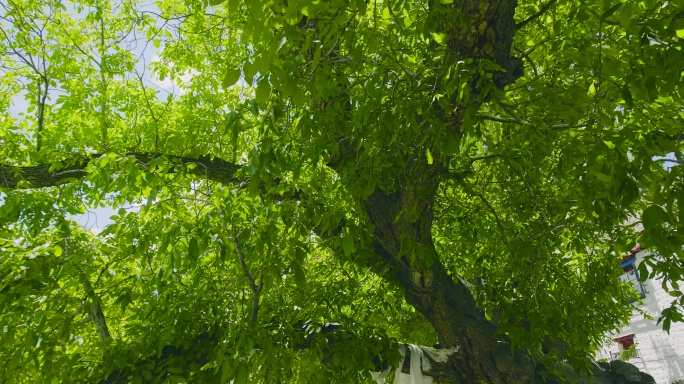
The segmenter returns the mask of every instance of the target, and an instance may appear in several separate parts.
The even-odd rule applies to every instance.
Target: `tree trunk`
[[[485,318],[483,312],[478,308],[470,291],[459,279],[455,280],[447,273],[434,247],[431,233],[434,201],[443,167],[437,162],[432,165],[417,163],[412,169],[418,170],[408,175],[397,176],[413,182],[390,195],[377,189],[362,205],[373,226],[374,246],[376,252],[391,269],[393,274],[390,278],[397,281],[404,291],[407,302],[415,307],[435,328],[441,345],[446,348],[459,346],[459,351],[449,357],[447,375],[435,378],[441,383],[514,383],[533,382],[536,364],[532,358],[520,352],[511,355],[510,345],[496,335],[496,326]]]
[[[452,278],[447,272],[434,247],[431,232],[433,213],[433,204],[443,167],[438,163],[431,165],[422,163],[411,168],[417,171],[399,178],[413,181],[390,195],[378,189],[361,204],[373,227],[373,246],[383,268],[375,268],[377,272],[398,283],[404,292],[407,302],[423,314],[436,330],[441,346],[445,348],[458,347],[458,351],[450,355],[446,363],[433,365],[435,369],[425,373],[430,376],[438,383],[450,384],[511,383],[552,383],[559,382],[533,355],[512,347],[505,336],[497,335],[497,326],[486,319],[482,310],[478,308],[470,290],[457,278]],[[605,367],[594,366],[592,383],[654,383],[653,378],[627,363],[615,362]],[[585,373],[578,377],[568,366],[560,366],[573,382],[586,383],[590,380]]]
[[[496,326],[485,318],[467,287],[458,279],[454,280],[447,272],[436,252],[431,234],[434,201],[444,169],[441,163],[426,164],[422,156],[414,156],[412,171],[405,175],[397,175],[397,179],[409,181],[397,191],[387,194],[378,188],[362,205],[373,226],[374,246],[377,252],[393,269],[395,279],[404,291],[407,302],[414,306],[435,328],[441,345],[446,348],[458,346],[460,351],[450,356],[444,375],[436,372],[435,379],[441,383],[520,383],[535,382],[536,363],[532,357],[520,351],[511,352],[511,346],[496,334]],[[492,73],[492,80],[499,89],[512,83],[522,75],[522,67],[519,59],[510,56],[515,27],[514,15],[517,2],[513,0],[495,0],[486,2],[475,0],[454,1],[439,26],[448,37],[449,56],[454,61],[472,59],[476,64],[483,60],[495,63],[505,70]],[[455,103],[454,111],[440,113],[452,135],[460,135],[464,112],[469,106],[477,108],[483,100],[478,97],[479,91],[475,86],[479,79],[473,77],[471,100],[451,101]]]

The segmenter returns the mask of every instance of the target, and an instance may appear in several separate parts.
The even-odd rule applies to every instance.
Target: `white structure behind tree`
[[[619,277],[623,280],[630,282],[641,296],[643,302],[637,306],[645,313],[654,319],[650,319],[639,311],[635,311],[629,325],[621,329],[619,333],[608,335],[612,342],[607,343],[597,355],[597,360],[625,360],[652,376],[658,384],[665,384],[684,383],[684,323],[672,322],[669,334],[662,329],[662,324],[656,324],[662,310],[669,307],[673,299],[661,286],[662,281],[649,279],[643,282],[640,281],[637,267],[647,253],[637,245],[621,263],[622,269],[626,272]]]

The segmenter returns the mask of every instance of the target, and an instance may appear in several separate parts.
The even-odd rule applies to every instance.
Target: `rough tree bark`
[[[425,316],[435,329],[442,347],[460,346],[459,352],[449,357],[447,374],[436,378],[441,383],[521,383],[535,381],[536,363],[532,357],[519,351],[512,355],[509,345],[496,336],[496,326],[485,319],[466,286],[459,280],[448,275],[435,249],[431,235],[434,200],[444,172],[443,166],[438,160],[429,165],[422,154],[405,154],[414,165],[396,169],[409,169],[409,174],[395,176],[397,180],[406,181],[395,193],[388,194],[379,189],[361,203],[373,227],[374,245],[376,251],[395,271],[395,278],[405,292],[406,300]],[[492,81],[500,88],[512,83],[522,75],[520,60],[510,55],[515,30],[514,13],[517,2],[513,0],[497,0],[491,1],[466,0],[454,2],[440,26],[448,37],[448,60],[459,61],[472,58],[474,66],[487,59],[505,70],[492,73]],[[473,78],[470,106],[456,101],[454,110],[440,113],[452,135],[460,135],[465,109],[479,107],[478,89],[474,85],[481,79]]]
[[[440,383],[523,383],[542,382],[539,372],[544,370],[532,356],[517,349],[514,354],[505,339],[496,335],[496,326],[485,318],[467,287],[459,279],[453,279],[446,271],[435,249],[431,235],[434,200],[444,173],[444,167],[438,160],[429,165],[422,153],[401,152],[402,161],[412,166],[395,166],[397,170],[407,170],[405,174],[397,173],[389,185],[401,185],[396,189],[378,188],[367,198],[359,200],[373,230],[373,245],[383,267],[390,266],[393,280],[397,281],[404,291],[407,302],[414,306],[435,327],[441,346],[461,348],[447,362],[431,375]],[[454,2],[439,26],[448,36],[449,60],[457,61],[472,59],[475,66],[485,59],[504,69],[491,72],[494,84],[501,89],[522,76],[522,61],[510,54],[516,26],[514,19],[517,0],[463,0]],[[466,108],[477,108],[488,98],[479,96],[480,90],[475,86],[481,79],[475,77],[470,80],[472,90],[470,104],[456,102],[453,111],[445,111],[436,105],[451,134],[462,135],[461,126]],[[345,154],[353,154],[355,149],[340,146],[340,156],[329,164],[344,177]],[[611,375],[597,369],[597,381],[605,376],[609,383],[614,379]],[[338,140],[348,146],[353,140]],[[622,378],[615,382],[630,382]],[[437,152],[435,159],[442,158]]]

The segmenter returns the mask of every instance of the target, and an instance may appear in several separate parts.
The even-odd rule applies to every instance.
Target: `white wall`
[[[629,359],[629,362],[635,365],[643,371],[653,376],[658,384],[670,384],[676,380],[684,379],[684,322],[671,323],[670,334],[662,330],[662,324],[656,325],[662,309],[669,307],[673,298],[662,289],[660,280],[649,280],[643,283],[647,293],[640,308],[652,316],[653,321],[636,312],[632,318],[629,326],[621,329],[619,333],[608,335],[611,339],[615,337],[635,333],[634,342],[639,353],[639,357]],[[622,350],[621,344],[613,343],[605,346],[597,355],[597,359],[610,358],[612,352],[618,352]],[[640,263],[647,253],[642,251],[636,254],[636,266]]]

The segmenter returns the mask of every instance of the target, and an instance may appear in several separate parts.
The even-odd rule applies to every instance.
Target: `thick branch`
[[[234,237],[234,244],[241,266],[246,277],[252,290],[256,292],[258,288],[254,279],[249,270],[244,258],[244,255],[241,250],[239,244],[237,237]]]
[[[256,323],[257,319],[259,302],[260,293],[263,287],[263,273],[262,273],[260,281],[258,285],[250,272],[248,267],[246,264],[244,256],[240,248],[237,236],[235,236],[233,241],[241,266],[246,277],[253,292],[253,302],[251,316],[251,321]]]
[[[445,21],[446,32],[449,38],[448,47],[458,60],[471,59],[478,60],[483,59],[490,60],[505,70],[493,72],[492,81],[500,88],[513,83],[523,75],[522,60],[511,56],[511,49],[516,26],[514,17],[517,1],[511,0],[494,0],[484,3],[478,0],[465,0],[455,2],[451,5],[454,15],[468,15],[470,19],[466,28],[461,20],[456,16]]]
[[[81,272],[80,275],[83,287],[90,302],[90,316],[94,323],[101,342],[107,342],[112,340],[104,313],[101,307],[101,302],[99,296],[97,295],[92,287],[88,278],[85,274]]]
[[[263,286],[263,272],[262,272],[259,284],[258,284],[257,288],[254,292],[251,319],[252,322],[256,322],[258,313],[259,305],[260,294]]]
[[[86,177],[89,173],[85,170],[90,162],[105,155],[96,154],[80,159],[71,159],[71,165],[59,169],[59,162],[34,166],[20,167],[0,164],[0,187],[9,189],[53,187]],[[131,153],[126,155],[133,157],[142,164],[148,164],[158,157],[163,156],[173,162],[184,166],[195,164],[194,169],[186,168],[186,173],[205,177],[208,180],[216,181],[225,184],[237,182],[235,175],[240,166],[221,159],[204,156],[196,158],[168,155],[160,155],[149,153]]]
[[[84,271],[77,267],[78,269],[78,275],[85,292],[89,305],[85,305],[90,309],[90,314],[89,319],[92,320],[95,325],[101,343],[109,343],[112,339],[101,304],[101,298],[94,290],[87,275]],[[65,251],[64,258],[71,254],[73,245],[69,239],[65,239]],[[103,346],[102,353],[104,357],[107,353],[107,349]]]

